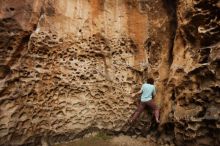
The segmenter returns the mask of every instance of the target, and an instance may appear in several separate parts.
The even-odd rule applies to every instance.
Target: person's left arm
[[[154,89],[152,95],[153,100],[154,99],[156,95],[156,87],[154,85]]]

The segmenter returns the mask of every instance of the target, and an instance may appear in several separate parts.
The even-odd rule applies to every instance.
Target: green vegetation
[[[94,135],[92,134],[87,137],[85,137],[81,139],[79,139],[75,141],[63,144],[57,144],[53,146],[116,146],[112,144],[111,145],[110,141],[112,137],[107,135],[106,133],[102,132],[97,132],[99,133],[95,133]]]
[[[97,138],[99,138],[103,140],[107,140],[111,139],[111,136],[108,135],[104,132],[99,132],[94,136]]]

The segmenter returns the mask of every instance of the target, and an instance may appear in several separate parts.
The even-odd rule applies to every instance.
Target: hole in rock
[[[175,91],[173,90],[172,91],[171,101],[172,99],[174,101],[176,99],[175,95]]]
[[[28,35],[23,38],[22,39],[21,43],[24,44],[28,42],[30,38],[30,35]]]
[[[42,66],[38,64],[37,66],[36,64],[36,68],[41,68]]]
[[[61,38],[60,37],[59,42],[63,42],[63,38]]]
[[[210,48],[206,48],[208,49],[202,49],[200,52],[200,58],[199,63],[208,63],[209,56],[210,52]]]
[[[15,9],[15,8],[10,7],[12,8],[8,8],[12,11],[16,10]]]
[[[11,73],[11,70],[9,66],[5,65],[0,65],[0,79],[2,79],[6,77],[7,75]]]
[[[8,50],[13,50],[13,47],[8,47]]]
[[[207,108],[203,107],[202,111],[200,111],[197,115],[198,118],[204,117],[206,113],[206,109]]]

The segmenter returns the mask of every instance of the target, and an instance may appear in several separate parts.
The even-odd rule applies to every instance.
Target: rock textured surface
[[[173,51],[173,61],[170,70],[169,78],[167,82],[168,86],[172,86],[173,94],[169,100],[171,105],[171,113],[169,113],[169,117],[173,120],[174,126],[175,138],[178,145],[184,144],[191,145],[219,145],[220,143],[219,139],[220,133],[219,125],[220,123],[220,103],[219,105],[220,97],[220,47],[220,32],[219,17],[218,13],[220,12],[219,6],[220,2],[213,0],[198,0],[196,1],[180,1],[177,8],[178,26],[175,39]]]
[[[220,89],[219,79],[220,75],[219,64],[220,57],[219,40],[219,11],[220,3],[216,0],[199,0],[189,1],[181,0],[177,1],[169,0],[53,0],[40,1],[36,0],[1,0],[0,5],[0,111],[0,145],[16,145],[36,143],[49,139],[55,142],[69,140],[95,128],[119,132],[136,107],[134,99],[130,98],[130,93],[139,89],[143,78],[152,77],[156,80],[157,94],[156,102],[161,108],[161,121],[160,130],[161,136],[165,141],[159,144],[172,144],[172,140],[178,145],[219,145],[219,99]],[[151,123],[151,116],[143,120],[135,127],[126,132],[136,134],[143,134],[143,123]]]

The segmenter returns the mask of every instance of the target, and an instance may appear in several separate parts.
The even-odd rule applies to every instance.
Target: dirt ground
[[[66,143],[56,144],[53,146],[158,146],[153,142],[146,139],[148,138],[136,138],[128,136],[123,135],[119,136],[109,137],[111,136],[101,135],[97,134],[97,135],[90,136],[84,137],[85,138],[75,140],[71,142]]]

